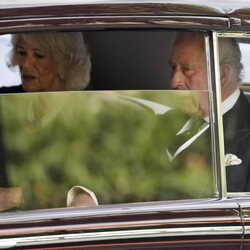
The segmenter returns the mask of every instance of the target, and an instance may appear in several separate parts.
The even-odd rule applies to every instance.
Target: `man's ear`
[[[229,81],[233,80],[232,79],[233,70],[231,66],[231,65],[224,63],[226,64],[222,64],[220,68],[221,82],[221,87],[223,88],[228,82]]]

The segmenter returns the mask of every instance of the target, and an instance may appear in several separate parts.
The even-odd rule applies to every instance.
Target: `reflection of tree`
[[[41,129],[49,124],[56,116],[61,110],[66,101],[67,97],[66,95],[60,95],[54,94],[46,95],[42,94],[40,95],[30,96],[30,101],[27,108],[27,118],[30,123],[31,126],[35,129]]]
[[[8,182],[6,172],[6,159],[5,148],[3,142],[4,138],[2,124],[2,106],[3,108],[1,101],[0,104],[0,186],[3,187],[7,186],[8,184]]]
[[[138,104],[132,105],[128,102],[117,101],[117,98],[111,98],[109,93],[83,93],[70,93],[56,96],[48,95],[41,96],[37,95],[5,96],[4,103],[6,108],[3,112],[3,124],[5,135],[5,145],[8,150],[7,166],[11,185],[22,186],[28,208],[65,206],[67,190],[74,185],[80,185],[85,186],[95,192],[100,204],[109,203],[145,201],[164,199],[169,199],[199,197],[202,181],[210,179],[210,171],[201,160],[196,160],[192,166],[190,159],[201,159],[196,155],[185,156],[174,163],[169,162],[165,151],[167,142],[173,140],[173,135],[186,120],[188,115],[177,109],[173,112],[167,111],[168,115],[156,115],[144,108],[136,108]],[[170,102],[176,102],[175,98],[168,96],[156,91],[151,93],[128,93],[128,95],[156,102],[159,98],[159,103],[166,105]],[[210,186],[203,194],[207,197],[211,192]],[[44,117],[48,117],[44,122],[40,122]],[[193,171],[187,171],[187,161],[189,168]],[[205,165],[199,167],[199,163]],[[202,144],[198,144],[200,149]]]

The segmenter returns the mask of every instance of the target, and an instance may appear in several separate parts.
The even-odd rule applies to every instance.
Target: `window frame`
[[[250,36],[249,32],[243,31],[237,31],[233,32],[232,31],[228,32],[214,32],[214,42],[217,43],[217,47],[218,51],[214,53],[217,57],[217,60],[215,60],[216,70],[215,75],[216,73],[216,82],[220,85],[220,68],[219,58],[218,39],[222,37],[229,38],[250,38]],[[221,156],[222,161],[221,164],[221,169],[225,175],[226,171],[225,161],[224,144],[224,137],[223,135],[220,139],[219,137],[220,142]],[[226,192],[226,197],[224,198],[234,198],[245,197],[250,196],[250,192]],[[217,102],[221,104],[220,96],[217,98],[219,98]],[[219,88],[220,90],[220,86],[219,86],[218,85],[217,89]],[[221,121],[222,119],[222,113],[221,116]],[[221,126],[222,124],[223,125],[223,121],[222,122]],[[223,126],[222,125],[222,129],[223,129]],[[222,139],[222,144],[221,142]],[[225,178],[226,180],[226,175]],[[226,187],[226,182],[225,185]]]
[[[162,15],[156,15],[154,11],[149,14],[134,13],[134,15],[128,14],[125,10],[126,5],[121,5],[111,4],[105,9],[105,5],[93,6],[91,4],[87,6],[94,8],[95,12],[103,14],[89,15],[89,8],[84,5],[79,5],[78,13],[73,12],[77,9],[66,8],[63,13],[58,12],[58,6],[29,7],[24,11],[20,11],[20,7],[14,7],[5,11],[10,14],[10,18],[1,20],[0,27],[0,34],[15,33],[25,32],[53,30],[64,31],[99,29],[129,29],[127,28],[164,29],[174,30],[183,29],[189,31],[195,30],[204,32],[204,34],[209,34],[205,37],[206,57],[208,70],[207,76],[209,85],[207,90],[212,91],[212,96],[210,96],[211,127],[212,157],[213,161],[212,164],[214,177],[215,197],[220,198],[227,198],[226,183],[224,160],[223,129],[220,102],[220,84],[218,62],[218,40],[217,34],[220,34],[229,27],[230,22],[228,17],[188,15],[188,16],[175,15],[168,16],[166,13]],[[45,16],[42,14],[47,11],[49,15]],[[31,18],[29,13],[32,12],[33,16]],[[83,12],[79,15],[79,9]],[[113,9],[115,5],[115,14]],[[105,13],[101,10],[105,10]]]
[[[210,99],[210,111],[213,113],[209,115],[212,119],[210,123],[211,127],[211,134],[213,135],[211,139],[212,144],[213,164],[215,171],[215,178],[217,191],[216,196],[221,199],[227,199],[226,173],[224,161],[224,139],[223,126],[221,106],[221,92],[220,71],[219,54],[218,39],[217,32],[212,32],[210,37],[210,41],[206,41],[206,50],[208,61],[208,74],[209,78],[208,81],[208,87],[212,92],[212,96]]]
[[[224,162],[224,146],[222,118],[221,112],[220,75],[219,68],[218,45],[218,34],[222,34],[224,33],[213,32],[205,30],[197,30],[204,33],[205,52],[206,50],[205,57],[207,64],[207,72],[208,88],[209,94],[210,116],[211,135],[212,155],[212,169],[214,185],[215,196],[214,197],[222,199],[227,198],[226,183],[226,178]],[[178,32],[178,29],[172,29],[167,27],[162,29],[170,30]],[[192,32],[192,29],[186,30]],[[147,28],[149,31],[150,29],[148,26]],[[81,29],[84,31],[84,27]],[[55,28],[54,30],[59,30]]]

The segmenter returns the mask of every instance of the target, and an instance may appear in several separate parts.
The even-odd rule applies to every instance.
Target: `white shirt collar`
[[[240,90],[238,89],[236,89],[233,93],[222,102],[222,115],[223,115],[227,112],[234,106],[238,99],[240,95]]]
[[[238,89],[236,89],[232,94],[223,101],[221,106],[222,110],[222,115],[223,115],[227,112],[234,106],[238,99],[240,95],[240,90]],[[205,121],[209,123],[209,117],[207,116],[203,118]]]
[[[208,117],[204,117],[206,118],[202,118],[207,122],[203,124],[203,125],[198,133],[188,140],[182,145],[178,149],[173,155],[170,154],[167,148],[166,149],[167,154],[170,160],[171,161],[186,148],[198,137],[209,128],[209,119]],[[222,102],[222,113],[223,115],[227,112],[234,106],[238,99],[240,95],[240,91],[241,90],[237,89],[227,98]],[[184,125],[177,134],[178,135],[185,132],[186,131],[191,127],[192,118],[190,118]]]

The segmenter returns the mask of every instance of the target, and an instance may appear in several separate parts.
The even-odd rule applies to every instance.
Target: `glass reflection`
[[[68,192],[72,186],[80,186],[85,188],[96,195],[99,204],[103,204],[206,197],[213,195],[212,167],[210,149],[210,130],[208,121],[201,118],[197,101],[200,96],[200,92],[190,91],[119,91],[89,92],[79,92],[9,95],[1,96],[2,151],[5,155],[1,162],[1,169],[7,173],[4,180],[8,180],[8,187],[17,187],[22,189],[22,198],[20,203],[9,208],[28,209],[65,207]]]

